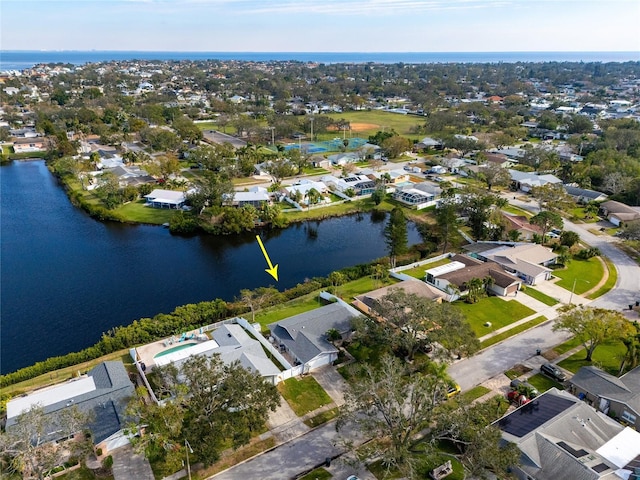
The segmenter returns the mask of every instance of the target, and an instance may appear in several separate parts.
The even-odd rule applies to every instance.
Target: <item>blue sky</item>
[[[1,0],[0,22],[2,50],[92,50],[211,51],[362,52],[604,51],[640,51],[640,1],[636,0]]]

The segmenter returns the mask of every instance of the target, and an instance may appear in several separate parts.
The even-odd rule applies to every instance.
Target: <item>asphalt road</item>
[[[353,442],[351,449],[362,442],[362,437],[357,434],[354,429],[347,426],[337,434],[335,428],[335,422],[331,422],[291,441],[281,445],[272,450],[231,468],[210,478],[217,480],[230,480],[259,478],[263,480],[272,479],[293,479],[303,473],[323,464],[326,458],[335,458],[350,450],[344,443],[339,441],[340,437]]]

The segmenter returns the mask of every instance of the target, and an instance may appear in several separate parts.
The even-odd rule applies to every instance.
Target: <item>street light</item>
[[[189,442],[185,439],[186,458],[187,462],[187,471],[188,479],[191,480],[191,474],[189,458],[189,453],[194,453]]]
[[[572,303],[572,299],[574,294],[577,278],[575,276],[573,284],[569,301],[569,305],[573,304]],[[580,280],[589,284],[592,282],[585,280]]]

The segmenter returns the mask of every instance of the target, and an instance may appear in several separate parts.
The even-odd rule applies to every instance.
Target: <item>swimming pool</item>
[[[193,347],[197,343],[181,343],[173,347],[167,349],[155,355],[154,354],[154,358],[162,357],[162,356],[170,354],[187,348]]]

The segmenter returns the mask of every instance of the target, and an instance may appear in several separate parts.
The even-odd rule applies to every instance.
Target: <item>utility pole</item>
[[[312,115],[310,118],[311,132],[310,130],[311,138],[311,142],[315,141],[314,140],[314,135],[313,131],[314,123],[314,118]]]
[[[272,147],[275,144],[274,139],[274,132],[275,128],[274,126],[270,126],[271,134],[271,141]]]

